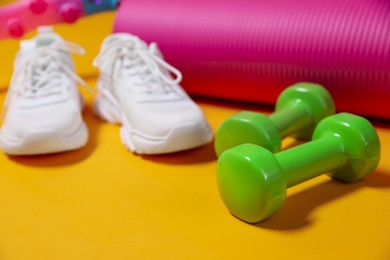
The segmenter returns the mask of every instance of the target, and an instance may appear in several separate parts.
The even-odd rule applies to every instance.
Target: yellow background
[[[90,140],[86,147],[76,151],[46,156],[16,157],[0,154],[0,259],[205,259],[243,259],[248,258],[265,259],[390,259],[390,123],[374,121],[382,143],[382,160],[377,170],[362,181],[352,184],[343,184],[322,176],[289,189],[285,206],[279,213],[270,219],[256,225],[250,225],[240,221],[228,213],[219,196],[215,180],[216,158],[211,144],[194,150],[169,155],[141,156],[130,153],[121,144],[119,137],[119,127],[101,121],[94,116],[91,108],[93,97],[83,90],[87,103],[84,115],[90,131]],[[110,33],[114,14],[108,13],[82,19],[75,25],[62,25],[55,27],[67,40],[77,42],[86,48],[87,56],[75,57],[78,71],[91,86],[95,84],[96,71],[91,64],[103,38]],[[227,103],[195,99],[203,110],[214,131],[224,119],[241,110],[248,109],[269,113],[272,109],[251,105]],[[16,40],[2,40],[0,44],[0,102],[3,103],[12,70],[13,59],[19,45]],[[285,147],[295,141],[290,139],[284,142]]]

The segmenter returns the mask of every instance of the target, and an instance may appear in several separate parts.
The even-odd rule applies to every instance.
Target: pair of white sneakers
[[[164,61],[155,43],[148,45],[136,36],[124,33],[109,35],[102,44],[101,49],[93,64],[101,70],[97,85],[98,92],[94,105],[95,112],[108,122],[121,124],[120,134],[123,144],[133,152],[140,154],[159,154],[180,151],[200,146],[211,142],[213,137],[212,132],[201,110],[188,96],[179,84],[182,77],[179,71]],[[21,48],[15,60],[13,75],[4,106],[4,119],[0,133],[0,148],[6,153],[12,155],[26,155],[54,153],[76,149],[85,145],[88,140],[88,131],[82,117],[83,101],[76,84],[85,84],[76,74],[70,53],[83,54],[83,49],[77,45],[65,41],[49,27],[40,27],[36,37],[31,40],[21,41]]]

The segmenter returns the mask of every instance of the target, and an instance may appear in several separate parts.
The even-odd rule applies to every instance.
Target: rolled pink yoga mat
[[[390,1],[384,0],[187,0],[126,0],[121,3],[114,26],[114,32],[130,32],[149,42],[153,41],[158,43],[167,60],[182,71],[184,75],[183,85],[190,94],[236,100],[273,104],[281,91],[292,84],[301,81],[317,82],[324,85],[334,97],[338,111],[345,111],[375,117],[390,119]]]

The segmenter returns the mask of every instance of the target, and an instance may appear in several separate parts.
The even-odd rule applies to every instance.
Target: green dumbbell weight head
[[[335,113],[335,107],[333,99],[327,90],[322,86],[318,84],[302,82],[294,85],[282,92],[278,98],[275,109],[276,113],[270,116],[277,125],[280,132],[286,131],[286,133],[281,133],[282,137],[292,135],[300,139],[310,139],[316,126],[322,119]],[[297,118],[301,125],[291,126],[294,121],[292,121],[289,125],[285,125],[285,121],[289,122],[288,118],[289,116],[289,110],[296,110],[302,110],[306,109],[306,113],[301,113],[307,115]],[[278,112],[281,112],[282,118],[277,117],[279,113]],[[286,110],[286,114],[282,112]]]
[[[335,108],[333,100],[329,93],[320,85],[312,83],[297,83],[283,91],[278,98],[276,105],[276,111],[268,117],[259,113],[246,111],[241,112],[225,120],[220,126],[217,131],[215,139],[215,150],[218,157],[224,151],[232,147],[245,143],[252,143],[263,147],[272,152],[276,152],[280,150],[281,146],[281,140],[285,137],[292,135],[302,139],[309,139],[315,127],[320,120],[335,113]]]
[[[224,203],[231,213],[246,222],[255,223],[265,219],[279,211],[283,205],[286,197],[287,188],[295,185],[325,173],[336,179],[347,182],[354,182],[364,177],[373,171],[377,167],[380,157],[380,143],[374,127],[364,118],[346,113],[341,113],[322,120],[315,129],[312,141],[279,153],[273,154],[265,148],[251,144],[245,144],[234,147],[224,152],[218,160],[217,171],[217,182],[220,194]]]

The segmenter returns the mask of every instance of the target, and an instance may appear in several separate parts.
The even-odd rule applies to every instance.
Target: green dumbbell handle
[[[313,178],[343,166],[346,162],[347,158],[343,151],[343,145],[340,138],[334,137],[335,138],[330,138],[312,141],[276,154],[275,156],[283,170],[283,174],[287,187],[291,187],[295,185]]]
[[[275,112],[269,116],[271,120],[275,125],[279,133],[281,139],[291,135],[300,129],[303,129],[311,123],[309,110],[305,106],[302,102],[293,102],[296,104],[292,104],[287,108],[282,109]]]

